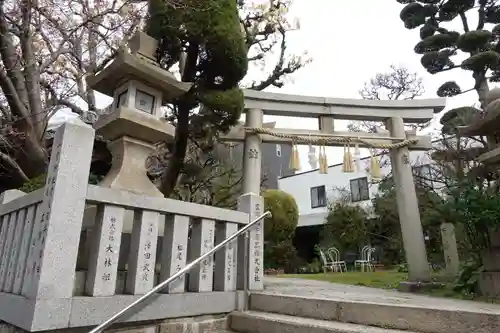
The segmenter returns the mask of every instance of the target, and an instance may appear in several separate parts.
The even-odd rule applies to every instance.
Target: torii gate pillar
[[[398,211],[406,257],[409,269],[409,283],[427,282],[430,282],[430,272],[425,245],[419,211],[418,202],[409,155],[408,147],[401,147],[403,148],[391,149],[390,155],[396,194]],[[386,126],[392,137],[405,137],[404,120],[400,117],[393,117],[386,121]]]
[[[264,199],[260,196],[261,174],[261,137],[257,134],[251,133],[247,133],[245,137],[244,146],[243,169],[243,193],[238,201],[238,210],[248,213],[250,217],[252,221],[264,212]],[[239,280],[239,287],[243,289],[247,288],[252,291],[264,290],[263,280],[264,274],[263,256],[264,248],[264,226],[262,221],[248,232],[248,238],[249,252],[247,258],[237,261],[246,264],[247,271],[243,272],[244,267],[240,267]],[[246,113],[246,127],[262,128],[263,123],[263,111],[258,109],[249,109]],[[240,258],[245,258],[245,253],[240,250]],[[241,244],[240,249],[246,248],[245,244]]]

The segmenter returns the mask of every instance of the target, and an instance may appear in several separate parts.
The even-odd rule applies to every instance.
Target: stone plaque
[[[230,242],[222,249],[215,253],[214,291],[231,291],[236,290],[236,280],[237,258],[237,253],[238,243],[236,238],[234,241]],[[217,224],[216,229],[216,240],[218,244],[223,241],[238,231],[238,225],[234,223],[223,223],[225,222]]]
[[[195,220],[192,230],[192,235],[189,246],[191,250],[190,253],[191,256],[190,261],[195,260],[212,249],[214,245],[215,231],[215,221],[206,219]],[[204,260],[196,267],[191,272],[189,280],[189,290],[196,292],[204,292],[213,290],[213,257]]]
[[[136,294],[144,294],[153,288],[154,284],[156,257],[156,253],[158,233],[158,228],[160,221],[160,214],[152,211],[144,211],[135,214],[134,223],[131,238],[131,249],[129,258],[126,288],[127,293]]]
[[[185,267],[187,258],[187,251],[189,227],[190,220],[189,216],[177,215],[171,215],[166,217],[161,258],[161,264],[160,281],[163,281],[167,279],[171,276]],[[164,290],[161,292],[168,293],[181,293],[185,291],[185,278],[184,276],[173,282]]]
[[[86,294],[93,296],[110,296],[115,294],[119,254],[125,211],[123,207],[108,205],[100,205],[98,208],[95,225],[92,230],[89,263],[86,285]]]

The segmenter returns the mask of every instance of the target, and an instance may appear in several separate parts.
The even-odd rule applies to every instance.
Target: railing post
[[[160,281],[168,280],[168,278],[182,269],[186,266],[190,217],[182,215],[170,215],[166,216],[163,240],[162,246],[161,261]],[[185,290],[185,277],[183,276],[165,288],[162,292],[167,293],[183,293]]]
[[[154,287],[158,231],[161,215],[157,212],[143,210],[142,212],[136,211],[134,215],[134,221],[132,233],[126,285],[126,292],[132,294],[145,294]]]
[[[13,212],[13,213],[4,215],[0,221],[0,291],[4,290],[3,286],[6,276],[8,268],[9,262],[12,258],[11,252],[14,235],[17,224],[16,221],[18,213]],[[10,190],[3,192],[0,196],[0,205],[4,204],[8,202],[16,199],[25,195],[25,193],[21,191],[17,190]]]
[[[109,296],[114,295],[116,290],[118,262],[121,243],[123,224],[126,210],[122,207],[109,205],[100,205],[97,210],[95,222],[91,235],[89,250],[90,248],[86,285],[86,294],[92,296]]]
[[[204,219],[195,220],[192,230],[192,234],[189,246],[190,250],[191,260],[194,260],[208,252],[214,248],[215,228],[215,221]],[[213,291],[213,257],[210,257],[203,260],[201,264],[193,269],[189,277],[189,291],[202,292]]]
[[[16,274],[14,278],[14,282],[12,290],[13,294],[21,294],[26,268],[29,251],[32,240],[33,230],[34,221],[38,207],[40,207],[40,203],[28,207],[26,214],[22,232],[20,248],[19,247],[18,260],[16,269]]]
[[[94,130],[79,120],[79,118],[61,125],[56,132],[53,143],[51,157],[44,189],[44,197],[39,210],[36,215],[34,232],[26,271],[23,288],[23,295],[32,299],[48,299],[71,298],[73,294],[74,282],[78,248],[83,218],[91,159],[94,142]]]
[[[236,241],[228,244],[225,249],[221,250],[215,254],[214,290],[219,291],[232,291],[236,290],[237,254],[238,245]],[[234,223],[225,222],[216,225],[216,241],[218,245],[220,243],[238,231],[238,225]]]

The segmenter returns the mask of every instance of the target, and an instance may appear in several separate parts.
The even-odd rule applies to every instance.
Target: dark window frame
[[[311,187],[310,190],[310,196],[311,208],[317,208],[326,207],[327,203],[326,196],[326,189],[325,185],[321,185],[319,186]]]
[[[361,178],[351,179],[350,181],[350,185],[351,201],[354,202],[359,202],[369,200],[370,198],[368,179],[367,177],[359,177]]]

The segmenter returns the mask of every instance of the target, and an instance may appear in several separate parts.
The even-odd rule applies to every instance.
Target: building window
[[[323,184],[322,186],[312,187],[311,190],[311,208],[326,207],[326,192],[325,187]]]
[[[362,177],[364,178],[359,178],[350,180],[350,184],[351,198],[352,202],[357,202],[362,201],[369,200],[369,192],[368,181],[367,177]]]
[[[282,144],[276,144],[276,156],[280,157],[282,156],[281,145]]]
[[[154,103],[155,99],[153,95],[147,93],[140,90],[136,90],[135,107],[137,109],[145,112],[151,114],[153,113]]]

